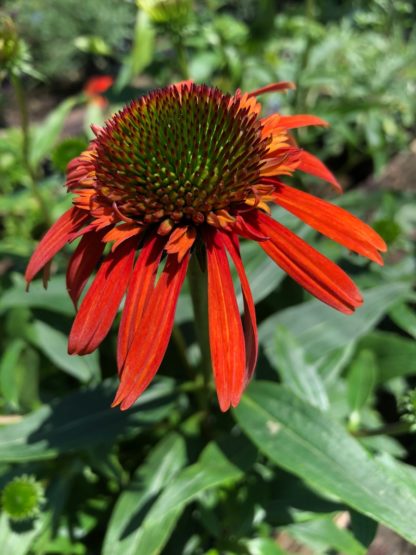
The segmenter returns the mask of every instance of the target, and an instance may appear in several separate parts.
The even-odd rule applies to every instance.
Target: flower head
[[[257,95],[291,87],[291,83],[278,83],[250,93],[230,95],[204,85],[183,82],[140,97],[109,120],[103,128],[94,128],[95,137],[87,150],[68,165],[67,188],[74,195],[73,207],[60,218],[43,238],[28,265],[26,276],[28,283],[43,268],[46,281],[50,259],[69,241],[82,237],[70,261],[67,272],[67,287],[75,306],[90,276],[105,250],[107,254],[79,308],[69,338],[69,353],[86,354],[97,348],[110,329],[122,298],[126,295],[118,337],[118,364],[121,382],[114,404],[127,409],[146,388],[159,368],[169,342],[177,301],[187,270],[190,257],[197,251],[205,257],[208,276],[209,333],[213,369],[220,407],[224,410],[237,405],[245,386],[253,374],[257,358],[257,330],[254,303],[239,251],[239,238],[254,240],[274,261],[311,294],[341,312],[352,313],[363,301],[355,284],[340,268],[270,216],[270,204],[278,204],[315,229],[353,251],[382,265],[380,251],[386,251],[385,243],[371,228],[341,208],[282,183],[281,176],[303,171],[330,182],[337,189],[341,189],[332,173],[314,156],[299,148],[290,134],[291,129],[307,125],[327,125],[322,119],[308,115],[285,116],[280,114],[262,117]],[[244,300],[244,314],[240,318],[228,258],[232,260],[241,284]],[[159,265],[164,268],[157,279]]]
[[[102,107],[106,107],[108,103],[107,99],[103,95],[113,84],[114,81],[112,77],[108,75],[103,75],[101,76],[94,76],[89,79],[84,86],[83,91],[86,96],[88,101],[92,103]]]
[[[7,483],[2,492],[1,497],[2,507],[4,511],[11,519],[16,521],[30,519],[39,515],[41,507],[45,501],[44,493],[44,489],[41,483],[37,481],[34,476],[25,474],[14,478],[12,481]]]

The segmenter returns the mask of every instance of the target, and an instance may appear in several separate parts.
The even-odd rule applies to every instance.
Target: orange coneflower
[[[88,79],[83,89],[83,91],[86,96],[88,101],[99,106],[103,108],[107,106],[108,102],[106,98],[102,95],[113,85],[114,81],[112,77],[108,75],[103,75],[101,76],[94,76]]]
[[[257,95],[290,87],[289,83],[275,84],[245,95],[239,91],[233,96],[204,85],[183,82],[151,93],[134,101],[110,119],[103,128],[94,128],[95,137],[87,150],[68,165],[67,187],[74,194],[73,205],[53,226],[41,241],[30,261],[26,273],[27,283],[43,268],[46,281],[50,259],[69,241],[82,237],[70,261],[67,272],[67,288],[75,305],[108,244],[111,246],[79,308],[69,338],[69,353],[86,354],[97,348],[109,331],[122,299],[127,294],[119,328],[117,357],[121,381],[114,403],[127,409],[148,386],[158,369],[166,351],[173,326],[175,309],[191,256],[198,253],[208,274],[209,335],[213,370],[220,407],[224,411],[237,404],[255,368],[257,356],[257,330],[254,303],[239,252],[239,237],[254,240],[274,261],[311,294],[341,312],[352,313],[363,301],[355,284],[340,268],[270,216],[270,203],[278,204],[320,232],[348,248],[380,264],[382,260],[378,251],[386,251],[385,242],[368,226],[341,208],[282,183],[279,177],[299,170],[324,179],[340,190],[335,177],[318,159],[298,147],[290,135],[290,129],[308,125],[325,125],[324,121],[312,115],[286,116],[277,114],[261,118]],[[241,319],[236,300],[228,255],[236,268],[244,298],[244,313]],[[156,280],[156,275],[161,264],[164,268]]]

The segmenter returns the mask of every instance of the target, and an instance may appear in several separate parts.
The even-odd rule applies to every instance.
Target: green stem
[[[181,29],[171,28],[172,37],[172,41],[176,52],[177,58],[178,69],[182,79],[184,80],[188,80],[190,76],[188,61],[186,50],[183,40],[183,35]]]
[[[200,346],[201,352],[201,365],[205,387],[205,406],[208,407],[208,400],[211,376],[211,361],[209,341],[208,316],[208,296],[207,273],[202,271],[199,265],[196,253],[195,252],[191,258],[188,273],[188,278],[193,306],[196,336]]]
[[[22,136],[22,153],[23,163],[28,175],[31,190],[34,197],[38,203],[40,209],[44,220],[47,225],[51,224],[48,207],[44,199],[37,186],[36,172],[31,163],[30,158],[30,134],[29,119],[26,99],[22,83],[20,77],[14,74],[11,79],[12,84],[15,93],[19,111]]]
[[[378,428],[372,429],[359,429],[351,432],[353,436],[358,437],[372,437],[381,435],[396,436],[407,434],[411,432],[411,425],[407,422],[398,422],[391,424],[387,424]]]
[[[186,343],[181,330],[179,326],[175,324],[173,328],[172,335],[173,340],[180,359],[181,364],[184,368],[190,380],[195,380],[195,371],[188,359],[186,351]]]

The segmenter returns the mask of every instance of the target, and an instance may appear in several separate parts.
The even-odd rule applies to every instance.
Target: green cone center
[[[261,138],[261,127],[257,116],[241,105],[239,99],[203,85],[192,85],[179,91],[174,87],[157,90],[135,101],[108,121],[97,138],[97,154],[95,165],[98,193],[116,204],[119,210],[128,217],[150,222],[169,217],[174,220],[191,219],[200,223],[210,211],[226,208],[245,199],[258,180],[261,164],[267,149],[268,141]]]

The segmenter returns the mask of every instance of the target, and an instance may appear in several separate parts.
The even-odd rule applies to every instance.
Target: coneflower
[[[239,237],[255,241],[275,262],[312,295],[341,312],[352,313],[363,301],[355,284],[340,268],[270,216],[270,204],[278,204],[318,231],[351,250],[382,265],[380,251],[387,250],[384,241],[367,225],[343,209],[282,183],[279,178],[299,170],[324,179],[340,190],[335,177],[317,158],[298,147],[290,135],[291,129],[309,125],[327,125],[322,119],[309,115],[286,116],[277,114],[262,118],[257,95],[291,87],[290,83],[278,83],[244,95],[239,91],[233,96],[211,87],[184,82],[148,93],[135,101],[111,118],[103,128],[95,128],[95,137],[87,150],[68,165],[67,188],[74,195],[73,206],[53,226],[41,241],[30,261],[25,275],[28,284],[43,267],[46,281],[50,260],[68,242],[81,237],[67,269],[67,288],[75,305],[107,246],[111,245],[78,309],[69,338],[69,353],[88,354],[97,348],[109,331],[122,299],[126,295],[118,336],[118,361],[120,384],[114,403],[126,410],[147,387],[158,370],[167,348],[173,325],[176,305],[191,257],[197,253],[208,276],[209,335],[213,372],[221,411],[236,406],[255,369],[258,347],[255,307],[239,250]],[[244,315],[240,317],[229,264],[229,257],[235,266],[241,285],[244,301]],[[160,264],[163,268],[157,279]]]

